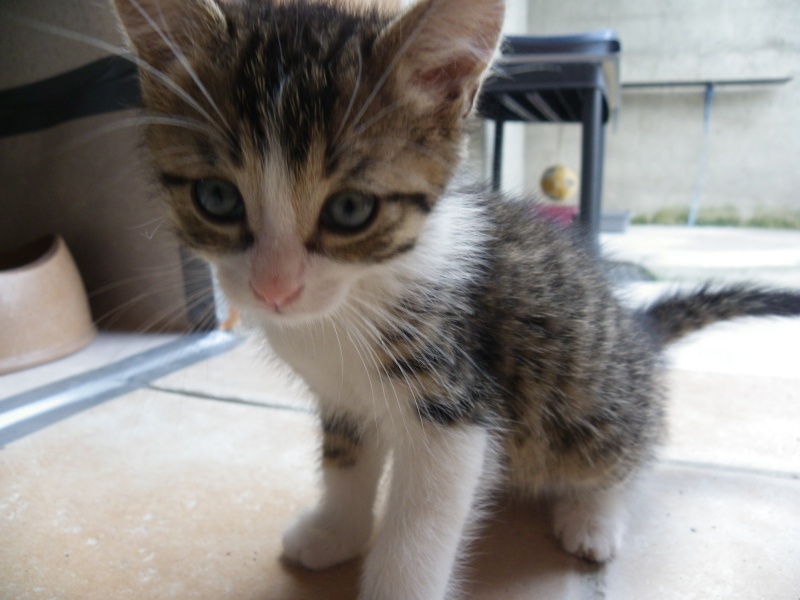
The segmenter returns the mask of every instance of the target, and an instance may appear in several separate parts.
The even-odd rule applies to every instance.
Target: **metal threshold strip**
[[[192,334],[101,368],[87,372],[0,400],[0,445],[7,444],[78,413],[129,392],[145,387],[151,382],[170,373],[225,352],[239,344],[242,339],[232,334],[221,332]]]

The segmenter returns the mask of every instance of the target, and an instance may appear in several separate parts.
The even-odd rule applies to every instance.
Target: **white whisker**
[[[353,127],[357,126],[365,113],[385,84],[397,64],[411,45],[422,26],[423,18],[420,22],[403,42],[401,46],[393,57],[386,69],[376,83],[371,92],[354,119]]]
[[[352,135],[355,137],[360,135],[370,127],[396,110],[401,107],[402,103],[399,99],[398,101],[393,102],[380,110],[374,115],[372,117],[355,128]]]
[[[148,125],[154,125],[178,127],[189,130],[202,132],[208,135],[213,134],[204,123],[181,117],[163,116],[138,116],[129,118],[117,119],[106,125],[95,129],[70,141],[60,147],[57,153],[62,153],[76,148],[108,134],[130,127],[140,127]]]
[[[172,38],[167,33],[167,25],[162,12],[161,17],[163,28],[159,27],[148,13],[143,8],[137,0],[128,0],[133,4],[136,9],[165,43],[197,86],[203,95],[220,118],[225,131],[231,134],[231,129],[226,118],[215,101],[213,99],[184,54]],[[209,120],[210,116],[206,115]]]
[[[374,350],[364,336],[364,332],[354,323],[356,326],[346,329],[347,333],[354,345],[359,347],[364,351],[365,355],[368,352],[374,367],[374,371],[378,375],[388,416],[392,425],[392,429],[394,429],[394,421],[393,412],[390,408],[389,404],[389,400],[386,393],[386,385],[381,374],[382,370],[387,379],[390,379]],[[403,417],[404,412],[402,404],[394,386],[388,383],[394,395],[396,404],[398,408],[398,416],[405,428],[409,437],[413,444],[413,439]],[[366,369],[366,363],[360,350],[356,349]],[[351,332],[357,334],[357,341],[350,337]],[[372,398],[374,404],[375,396],[374,389],[372,389]],[[345,308],[352,311],[352,307],[346,304]],[[358,316],[358,314],[354,312],[354,315]]]
[[[367,335],[383,352],[393,363],[404,380],[420,421],[423,421],[419,407],[419,401],[417,397],[418,387],[424,389],[424,385],[420,380],[418,375],[414,374],[416,385],[409,378],[408,374],[392,351],[384,341],[383,335],[376,325],[375,320],[356,310],[355,306],[347,305],[353,315],[367,330],[360,330],[362,335]],[[370,310],[375,314],[380,314],[378,318],[391,326],[391,316],[381,309],[359,298],[352,298],[359,304],[360,308]],[[387,378],[391,379],[384,365],[380,365],[381,370]],[[395,390],[395,395],[401,415],[404,414]]]
[[[360,46],[356,44],[358,63],[358,67],[356,79],[353,91],[351,94],[347,108],[340,124],[333,138],[334,143],[339,137],[346,125],[360,87],[363,65],[363,58]]]

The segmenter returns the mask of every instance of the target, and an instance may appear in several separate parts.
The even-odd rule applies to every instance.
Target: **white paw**
[[[285,532],[283,538],[283,553],[285,558],[310,570],[323,570],[348,561],[360,555],[364,550],[370,535],[370,526],[346,518],[342,519],[318,510],[313,510],[300,516]]]
[[[624,518],[617,510],[608,510],[608,507],[599,507],[590,502],[590,507],[575,500],[564,500],[556,505],[554,516],[554,532],[567,552],[585,560],[597,563],[603,563],[613,559],[621,545],[625,529]]]

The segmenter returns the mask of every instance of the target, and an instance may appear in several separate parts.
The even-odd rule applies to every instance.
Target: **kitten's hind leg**
[[[323,419],[323,496],[315,508],[303,514],[288,528],[283,537],[284,558],[313,570],[325,569],[355,558],[365,551],[373,526],[375,497],[383,463],[384,454],[377,445],[375,432],[362,433],[354,426],[340,419]]]
[[[556,499],[553,513],[555,534],[567,552],[590,562],[603,563],[613,559],[620,547],[625,532],[628,516],[627,503],[630,485],[626,482],[607,487],[582,486],[560,494]]]

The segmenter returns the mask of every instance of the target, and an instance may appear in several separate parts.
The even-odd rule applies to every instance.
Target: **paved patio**
[[[605,255],[612,259],[637,264],[648,270],[660,280],[698,282],[710,279],[718,281],[754,281],[777,286],[800,287],[800,231],[711,227],[645,226],[631,226],[625,234],[601,234],[601,245]]]

